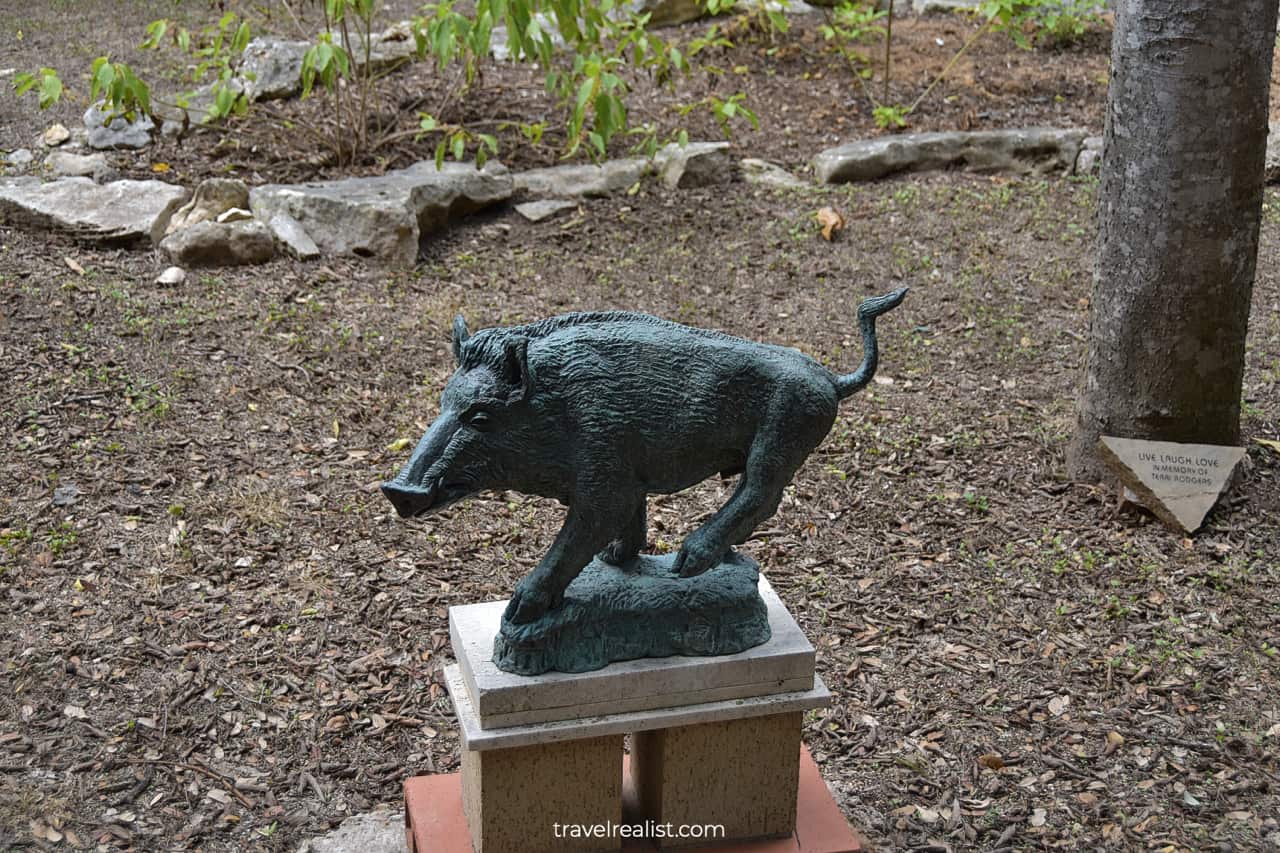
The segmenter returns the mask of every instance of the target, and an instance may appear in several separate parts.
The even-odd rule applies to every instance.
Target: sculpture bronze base
[[[768,641],[771,635],[766,606],[757,589],[758,565],[750,557],[734,552],[718,565],[693,578],[680,578],[673,570],[675,554],[657,556],[643,555],[620,568],[596,559],[567,588],[562,606],[530,623],[512,624],[504,617],[494,642],[493,663],[506,672],[532,676],[550,671],[583,672],[598,669],[616,661],[677,655],[711,656],[737,653]]]

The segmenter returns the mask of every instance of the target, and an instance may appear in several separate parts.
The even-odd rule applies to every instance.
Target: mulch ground
[[[0,368],[6,380],[0,502],[0,848],[286,850],[354,813],[397,800],[405,775],[455,770],[458,735],[441,681],[448,606],[503,597],[548,546],[564,510],[515,493],[484,495],[424,520],[399,521],[377,491],[431,418],[450,368],[448,321],[463,312],[474,329],[574,310],[625,307],[797,348],[845,370],[858,360],[857,300],[909,284],[908,301],[881,323],[881,379],[845,405],[831,434],[800,472],[778,511],[746,545],[806,629],[836,703],[807,717],[805,737],[847,815],[886,850],[1106,849],[1267,850],[1280,838],[1280,455],[1255,440],[1280,437],[1280,198],[1268,194],[1246,366],[1242,439],[1249,451],[1235,487],[1193,539],[1119,506],[1110,490],[1070,483],[1063,468],[1088,319],[1096,182],[936,175],[850,187],[779,193],[744,184],[669,194],[650,182],[633,196],[591,202],[564,219],[530,225],[508,209],[472,218],[428,245],[416,269],[398,273],[343,259],[199,272],[175,289],[152,284],[165,260],[0,228]],[[650,551],[669,551],[729,495],[728,485],[714,480],[680,495],[651,499]],[[849,220],[833,243],[821,239],[813,212],[829,204]],[[786,150],[781,127],[763,117],[762,144]]]

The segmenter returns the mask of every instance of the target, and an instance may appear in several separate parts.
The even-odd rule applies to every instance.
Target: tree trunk
[[[1099,435],[1225,445],[1238,442],[1245,341],[1256,260],[1263,190],[1270,76],[1275,39],[1278,0],[1118,0],[1099,201],[1098,251],[1085,382],[1077,407],[1076,434],[1067,454],[1070,471],[1078,479],[1101,480],[1105,470],[1096,449]]]

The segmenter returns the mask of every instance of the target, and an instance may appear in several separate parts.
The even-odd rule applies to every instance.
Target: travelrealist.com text
[[[647,820],[640,823],[618,824],[608,821],[604,823],[588,824],[553,823],[553,831],[555,838],[577,839],[588,838],[626,838],[649,839],[674,838],[687,839],[725,839],[725,829],[723,825],[715,824],[673,824]]]

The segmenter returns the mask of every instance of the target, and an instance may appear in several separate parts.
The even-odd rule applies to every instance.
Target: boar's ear
[[[452,346],[453,354],[456,363],[461,364],[462,348],[470,336],[464,319],[461,314],[454,317],[452,328]]]
[[[506,343],[504,354],[504,379],[513,387],[508,396],[509,402],[514,403],[527,399],[532,390],[532,381],[528,364],[528,348],[529,340],[525,337],[516,337]]]

